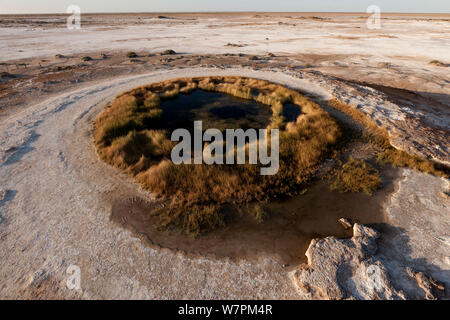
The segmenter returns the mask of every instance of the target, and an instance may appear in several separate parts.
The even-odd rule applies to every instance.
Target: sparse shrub
[[[378,66],[381,68],[384,68],[391,69],[395,67],[392,63],[388,62],[380,62],[379,64],[378,62]]]
[[[2,79],[15,78],[15,75],[11,74],[7,72],[0,72],[0,78]]]
[[[255,219],[259,225],[260,224],[263,223],[267,218],[268,217],[268,213],[261,205],[257,204],[253,206],[253,212]]]
[[[422,172],[439,176],[447,176],[446,172],[439,169],[435,163],[431,161],[423,159],[419,157],[411,155],[404,151],[398,150],[392,147],[387,149],[382,153],[377,156],[377,162],[381,164],[390,164],[395,167],[406,167],[415,169]]]
[[[166,50],[162,52],[161,51],[161,55],[174,55],[177,53],[173,50],[171,49],[167,49],[169,50]]]
[[[339,169],[334,171],[330,184],[331,190],[335,190],[341,192],[363,192],[370,195],[375,191],[382,187],[382,183],[378,171],[369,164],[362,160],[357,160],[350,158],[348,162]]]
[[[230,43],[228,43],[224,46],[231,47],[244,47],[244,45],[240,44]]]
[[[206,230],[212,230],[225,225],[225,220],[223,215],[220,211],[220,206],[212,204],[186,206],[182,206],[179,204],[175,204],[168,210],[159,210],[153,213],[155,215],[159,215],[160,219],[158,227],[163,230],[169,227],[174,226],[181,228],[185,233],[195,237]]]
[[[433,60],[429,62],[429,64],[441,67],[448,67],[448,65],[438,60]]]

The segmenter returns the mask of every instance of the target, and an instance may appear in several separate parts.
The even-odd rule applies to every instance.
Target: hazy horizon
[[[39,1],[31,0],[3,0],[0,4],[0,14],[50,14],[65,13],[68,6],[75,5],[80,7],[82,13],[200,13],[253,12],[297,12],[301,13],[316,12],[357,13],[366,12],[367,7],[371,5],[378,5],[383,13],[428,13],[445,14],[450,13],[450,6],[447,0],[430,0],[425,3],[421,0],[406,0],[393,2],[389,0],[342,0],[338,2],[331,0],[280,0],[275,3],[268,0],[249,0],[244,3],[239,0],[230,0],[226,2],[214,2],[207,0],[192,0],[188,3],[183,0],[155,0],[150,2],[143,0],[114,1],[102,0],[69,0],[43,0]]]
[[[107,15],[114,14],[179,14],[224,14],[231,13],[229,14],[239,13],[246,14],[244,13],[267,14],[278,13],[282,14],[283,13],[296,14],[294,13],[303,14],[330,14],[334,13],[339,14],[369,14],[364,11],[260,11],[256,10],[250,11],[201,11],[196,11],[108,11],[100,12],[90,11],[82,12],[82,14],[90,14],[88,15],[97,14],[101,15],[103,14]],[[3,15],[67,15],[71,13],[63,12],[0,12],[0,16]],[[388,14],[399,14],[404,15],[413,14],[436,15],[444,14],[445,15],[450,15],[450,11],[448,12],[411,12],[385,11],[381,13]]]

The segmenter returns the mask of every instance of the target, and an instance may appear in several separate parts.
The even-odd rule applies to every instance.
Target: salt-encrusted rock
[[[373,229],[356,223],[353,228],[354,236],[350,239],[340,239],[332,237],[312,241],[306,253],[309,262],[293,273],[294,281],[300,290],[314,299],[405,299],[404,293],[394,288],[391,284],[388,274],[384,265],[372,257],[377,249],[376,243],[379,233]]]
[[[312,240],[306,254],[308,262],[291,273],[294,282],[302,293],[313,299],[438,299],[447,297],[445,284],[438,281],[422,272],[415,271],[400,260],[389,258],[382,254],[377,254],[378,247],[377,242],[381,234],[372,228],[355,223],[353,227],[353,237],[349,239],[340,239],[333,237]]]
[[[356,237],[366,237],[374,240],[378,239],[380,235],[379,235],[378,231],[360,224],[355,223],[354,227],[353,228],[353,236]]]

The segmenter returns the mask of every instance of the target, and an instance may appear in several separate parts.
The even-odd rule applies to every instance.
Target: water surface
[[[271,109],[267,106],[251,100],[237,98],[226,94],[212,92],[208,92],[200,90],[197,90],[187,95],[180,94],[178,98],[165,101],[161,103],[163,114],[164,127],[170,131],[170,132],[178,128],[186,128],[192,132],[194,120],[203,120],[203,130],[210,128],[216,128],[220,130],[241,128],[245,130],[250,128],[259,129],[265,129],[269,123],[272,113]]]

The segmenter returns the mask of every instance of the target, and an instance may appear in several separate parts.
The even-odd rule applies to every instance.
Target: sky
[[[230,11],[268,11],[285,12],[289,11],[302,12],[365,12],[369,5],[378,5],[382,12],[432,13],[450,13],[450,0],[334,0],[227,0],[223,1],[213,0],[68,0],[0,0],[0,14],[11,13],[64,13],[69,5],[78,5],[83,13],[96,12],[207,12]]]

